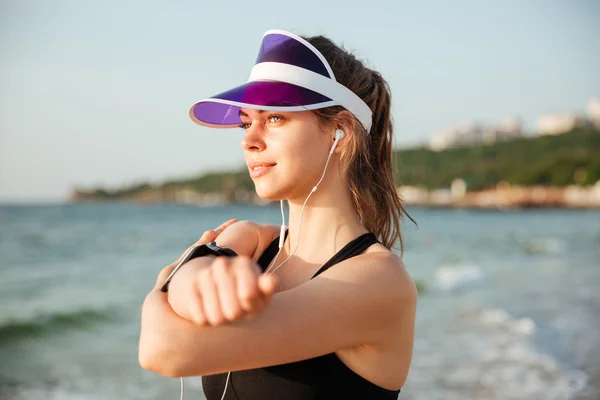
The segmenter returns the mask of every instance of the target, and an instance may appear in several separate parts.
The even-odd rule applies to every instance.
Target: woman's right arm
[[[207,266],[212,264],[214,256],[206,256],[190,260],[178,270],[169,284],[168,301],[175,313],[181,317],[199,325],[203,325],[211,322],[211,318],[207,319],[205,311],[206,306],[201,299],[199,288],[193,283],[198,281],[198,274]],[[258,224],[251,221],[240,221],[229,226],[220,233],[216,240],[218,246],[232,248],[238,255],[249,257],[256,261],[279,232],[279,228],[272,225]],[[262,309],[268,300],[261,293],[261,286],[256,284],[256,279],[246,274],[239,275],[240,286],[236,289],[250,291],[250,295],[243,296],[249,299],[236,308],[237,312],[232,312],[229,317],[225,316],[228,321],[240,318],[244,312],[249,313]],[[169,266],[168,271],[162,271],[161,276],[169,273],[173,266]],[[265,287],[269,287],[268,281]]]

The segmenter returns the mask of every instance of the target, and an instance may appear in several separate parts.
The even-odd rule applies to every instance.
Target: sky
[[[1,0],[0,5],[0,202],[60,202],[67,199],[71,188],[117,188],[143,182],[158,183],[168,179],[192,177],[205,172],[238,169],[244,165],[240,142],[243,130],[216,130],[197,126],[188,117],[189,107],[196,101],[246,82],[255,60],[263,33],[270,29],[283,29],[305,36],[322,34],[351,50],[370,67],[380,71],[391,86],[397,148],[426,143],[430,137],[448,125],[471,121],[490,124],[518,117],[526,130],[534,130],[536,119],[543,113],[558,111],[583,112],[589,99],[600,94],[600,2],[593,0],[418,1],[381,0],[361,1],[320,0],[243,2],[239,1],[161,1]]]

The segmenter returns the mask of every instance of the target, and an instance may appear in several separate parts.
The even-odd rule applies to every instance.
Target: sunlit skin
[[[416,302],[416,290],[400,258],[378,243],[361,255],[344,261],[311,280],[314,273],[334,254],[350,241],[366,232],[352,205],[348,188],[339,171],[339,158],[353,133],[347,132],[331,158],[325,177],[305,208],[299,247],[292,258],[273,275],[262,274],[255,262],[268,244],[279,235],[279,227],[244,221],[226,225],[222,233],[206,233],[200,241],[216,238],[218,244],[234,249],[240,256],[233,259],[204,257],[190,261],[174,276],[167,295],[157,290],[173,265],[162,270],[155,288],[148,296],[143,307],[139,358],[143,367],[170,376],[204,375],[292,362],[334,352],[354,371],[376,384],[394,390],[402,386],[408,372],[412,351]],[[306,198],[321,176],[337,127],[321,127],[312,113],[307,111],[287,113],[241,109],[243,136],[241,144],[258,196],[273,200],[287,199],[289,204],[289,236],[275,265],[287,258],[296,243],[301,209]]]

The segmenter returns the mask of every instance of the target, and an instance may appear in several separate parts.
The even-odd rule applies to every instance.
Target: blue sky
[[[397,147],[426,142],[432,134],[450,124],[466,121],[490,123],[509,117],[520,117],[526,129],[532,129],[539,114],[559,110],[583,112],[588,99],[600,93],[600,3],[594,0],[500,1],[300,1],[296,2],[186,1],[125,1],[7,0],[0,2],[0,201],[59,201],[65,199],[71,186],[112,188],[144,181],[159,182],[165,179],[186,177],[209,171],[237,168],[244,164],[239,144],[242,130],[213,130],[196,126],[187,116],[191,103],[247,81],[263,33],[269,29],[284,29],[303,35],[323,34],[351,49],[386,77],[392,88]]]

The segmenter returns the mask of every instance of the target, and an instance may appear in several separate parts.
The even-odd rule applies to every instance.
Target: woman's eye
[[[275,123],[281,122],[283,119],[283,117],[279,115],[272,115],[268,117],[268,119],[269,121]]]
[[[272,115],[268,116],[267,121],[270,123],[279,123],[283,121],[284,119],[282,116],[278,115]],[[252,124],[249,122],[243,122],[237,126],[241,127],[240,128],[245,130],[249,129]]]

